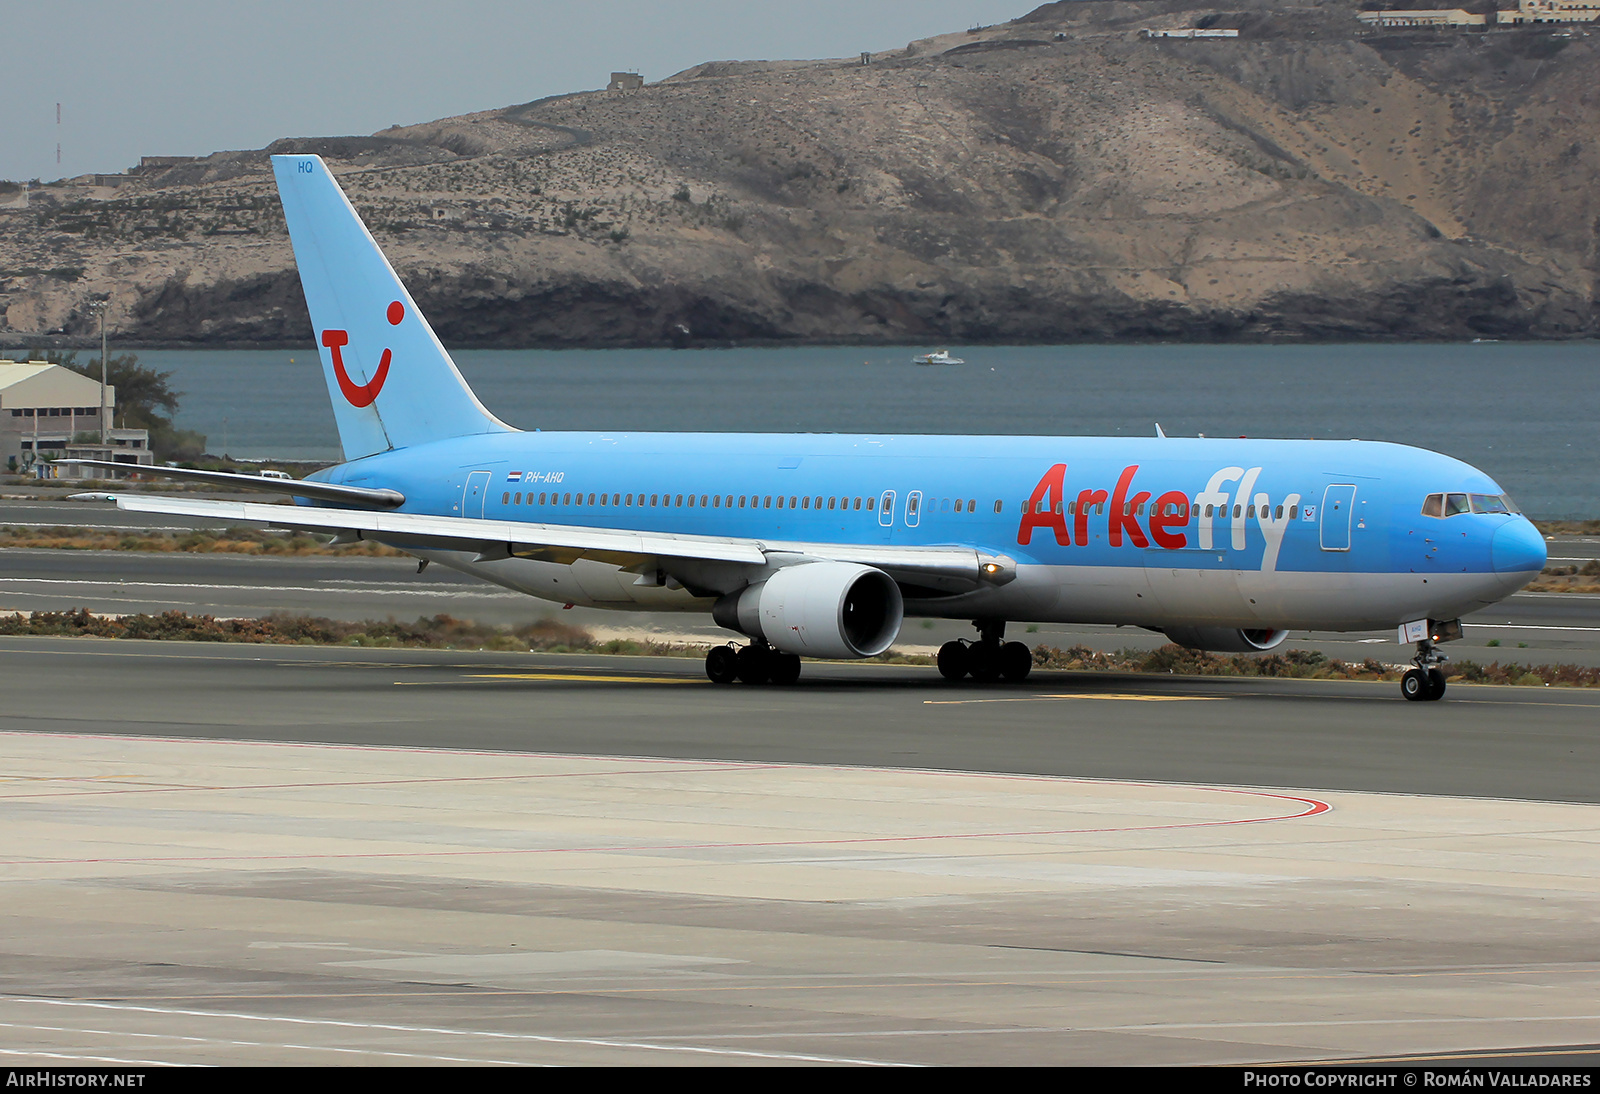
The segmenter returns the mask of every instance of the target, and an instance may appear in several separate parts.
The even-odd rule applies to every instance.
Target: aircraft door
[[[485,515],[485,505],[492,475],[490,471],[476,471],[470,473],[464,486],[460,510],[463,517],[482,519]]]
[[[1356,486],[1351,484],[1334,484],[1326,488],[1320,512],[1320,544],[1323,551],[1349,551],[1351,547],[1351,528]]]
[[[922,491],[912,491],[907,495],[904,519],[907,527],[917,527],[920,522],[920,512],[922,500]]]
[[[881,499],[879,513],[879,524],[884,527],[890,527],[894,524],[896,495],[894,491],[885,491]]]

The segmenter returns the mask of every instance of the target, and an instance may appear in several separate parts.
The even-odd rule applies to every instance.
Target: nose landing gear
[[[1401,692],[1407,701],[1435,701],[1443,697],[1446,689],[1446,677],[1440,666],[1448,659],[1430,639],[1417,642],[1417,653],[1413,660],[1415,667],[1407,671],[1401,678]]]
[[[1020,682],[1026,679],[1032,667],[1032,653],[1025,644],[1018,642],[1002,643],[1005,624],[1003,620],[979,619],[972,624],[979,630],[979,639],[975,642],[956,640],[945,643],[938,652],[937,663],[942,677],[953,682],[968,676],[981,683],[990,683],[995,681]]]

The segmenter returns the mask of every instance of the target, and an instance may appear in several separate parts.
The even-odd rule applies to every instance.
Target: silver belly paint
[[[907,616],[967,619],[985,615],[1020,622],[1123,624],[1155,627],[1184,625],[1338,631],[1377,630],[1420,618],[1455,618],[1493,604],[1520,588],[1532,574],[1302,573],[1279,571],[1022,565],[1011,584],[951,597],[905,601]],[[470,552],[418,551],[418,556],[517,592],[558,603],[624,610],[709,612],[712,601],[679,588],[638,583],[637,576],[608,563],[583,559],[571,565],[517,558],[480,562]]]

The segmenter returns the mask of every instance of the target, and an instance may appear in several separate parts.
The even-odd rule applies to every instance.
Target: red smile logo
[[[360,386],[352,381],[343,362],[341,348],[349,343],[348,331],[336,329],[325,329],[322,334],[322,345],[330,349],[334,369],[342,394],[354,407],[366,407],[372,404],[384,385],[392,360],[392,352],[388,347],[383,350],[376,373],[368,383]],[[392,325],[398,325],[404,318],[405,310],[400,301],[393,301],[387,309],[387,320]]]

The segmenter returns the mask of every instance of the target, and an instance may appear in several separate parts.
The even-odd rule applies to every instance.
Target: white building
[[[72,457],[102,459],[133,465],[153,463],[147,429],[109,429],[105,444],[101,444],[101,384],[62,366],[39,361],[19,362],[0,359],[0,469],[11,473],[26,472],[42,461],[52,461],[46,477],[105,477],[104,473],[69,465]],[[114,420],[115,386],[107,387],[108,417]]]
[[[1150,38],[1214,39],[1239,37],[1238,29],[1198,28],[1156,29],[1147,28],[1141,31],[1142,36]]]
[[[1398,27],[1422,27],[1485,26],[1487,22],[1486,14],[1476,14],[1458,9],[1429,9],[1378,11],[1364,11],[1357,13],[1358,20],[1369,27],[1393,28]]]
[[[1502,9],[1497,12],[1497,20],[1500,25],[1513,24],[1591,22],[1600,19],[1600,0],[1519,0],[1516,9]]]

